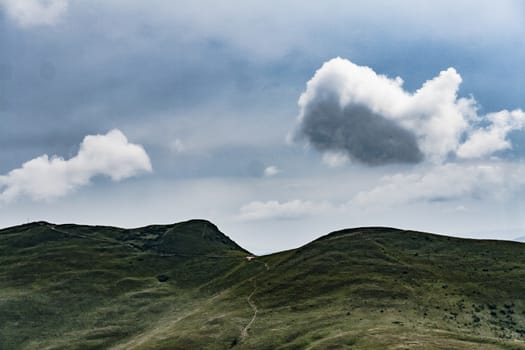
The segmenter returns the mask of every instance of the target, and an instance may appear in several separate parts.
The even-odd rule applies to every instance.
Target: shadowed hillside
[[[115,227],[60,225],[41,222],[0,230],[0,349],[395,349],[525,349],[525,245],[514,242],[470,240],[379,227],[344,230],[327,235],[300,248],[248,260],[249,254],[207,221],[194,220],[172,225],[156,225],[127,230]]]

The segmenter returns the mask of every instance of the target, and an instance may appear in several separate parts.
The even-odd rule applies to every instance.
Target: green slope
[[[136,333],[164,313],[177,313],[209,295],[201,292],[198,287],[237,265],[247,253],[206,221],[194,220],[188,222],[165,226],[159,225],[130,230],[108,227],[98,227],[67,225],[55,225],[42,222],[20,226],[0,231],[0,349],[34,348],[39,349],[54,345],[80,349],[106,347],[123,338]]]
[[[525,349],[525,245],[514,242],[468,240],[388,228],[362,228],[335,232],[297,249],[247,260],[249,254],[207,221],[193,220],[173,225],[158,225],[129,230],[110,227],[65,225],[55,225],[41,222],[0,230],[0,349],[341,349]]]

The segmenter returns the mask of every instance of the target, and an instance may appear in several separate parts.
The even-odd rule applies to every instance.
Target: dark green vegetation
[[[249,254],[205,220],[192,221],[164,226],[159,225],[129,230],[112,227],[57,225],[41,222],[0,230],[0,349],[333,349],[525,349],[525,243],[467,240],[416,232],[382,228],[365,228],[339,231],[321,238],[301,248],[247,260]]]

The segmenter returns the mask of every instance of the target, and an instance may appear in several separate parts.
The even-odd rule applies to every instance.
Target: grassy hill
[[[300,248],[247,260],[248,253],[207,221],[193,220],[173,225],[157,225],[128,230],[114,227],[61,225],[39,222],[0,230],[0,349],[525,349],[525,244],[513,242],[462,239],[388,228],[360,228],[334,232]]]

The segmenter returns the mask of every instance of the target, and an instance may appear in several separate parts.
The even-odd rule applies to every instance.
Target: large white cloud
[[[321,152],[344,152],[352,159],[374,165],[389,163],[417,163],[424,158],[436,164],[442,163],[451,157],[478,158],[510,147],[510,142],[507,138],[508,132],[521,129],[525,126],[523,110],[505,111],[484,115],[477,115],[477,102],[472,98],[459,98],[458,92],[462,79],[453,67],[441,72],[434,78],[425,82],[414,94],[404,90],[401,77],[391,78],[378,74],[368,67],[360,66],[342,58],[335,58],[323,64],[308,83],[305,91],[299,99],[300,111],[296,133],[299,138],[304,138]],[[486,128],[480,129],[475,126],[489,124]]]
[[[0,5],[2,5],[8,16],[14,20],[18,25],[24,28],[45,25],[53,25],[66,13],[68,6],[68,0],[0,0]]]
[[[67,160],[57,156],[43,155],[26,162],[19,168],[12,170],[7,174],[0,176],[0,201],[10,201],[20,196],[28,196],[36,200],[49,199],[66,195],[77,188],[89,184],[93,177],[99,175],[106,175],[116,182],[143,172],[152,172],[151,161],[142,146],[130,143],[122,132],[115,129],[104,135],[89,135],[85,137],[80,146],[78,154],[72,158]]]

